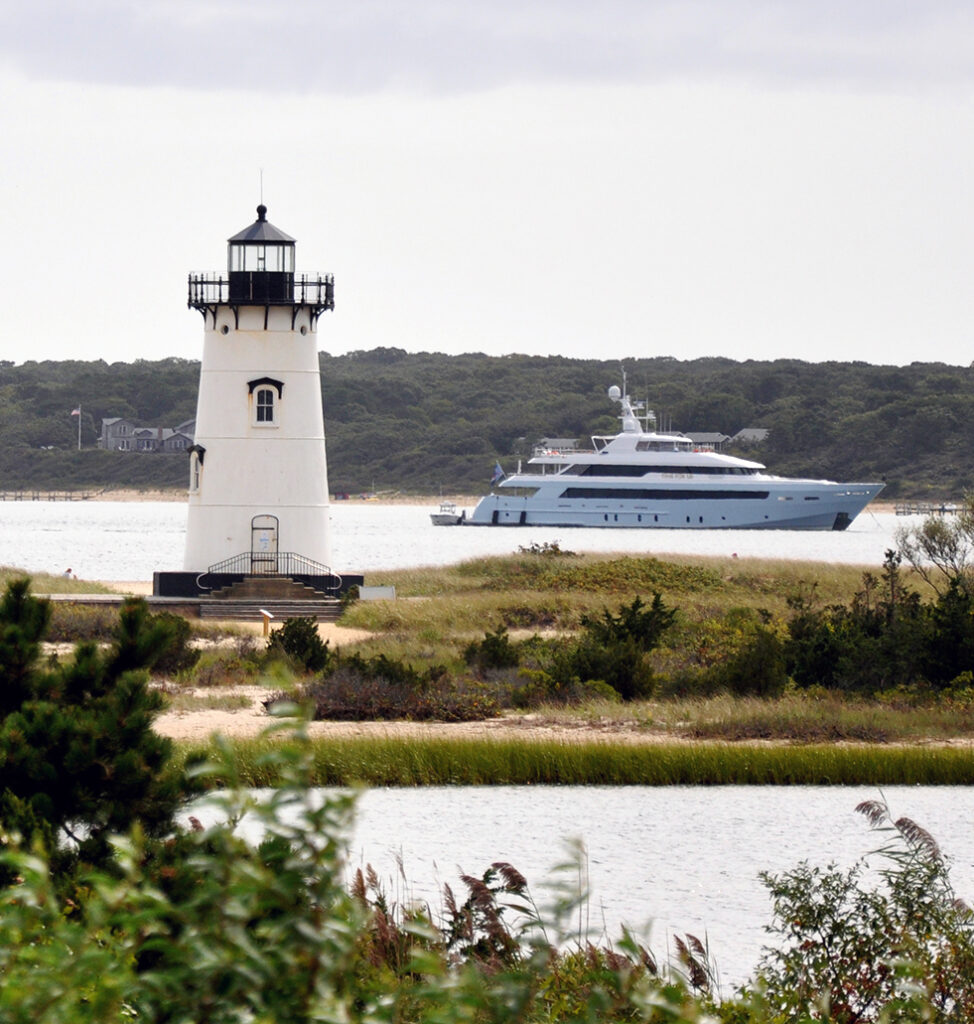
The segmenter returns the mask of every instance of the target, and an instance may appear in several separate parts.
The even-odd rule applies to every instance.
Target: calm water
[[[558,542],[563,549],[585,551],[754,556],[881,566],[885,550],[894,544],[895,528],[917,521],[889,513],[863,513],[845,532],[626,530],[519,528],[432,527],[428,515],[435,505],[388,505],[338,502],[330,508],[333,566],[342,572],[448,564],[479,555],[508,554],[532,543]],[[0,502],[0,564],[58,574],[70,566],[79,578],[113,580],[150,580],[154,570],[181,570],[187,508],[180,502],[121,503],[88,501],[84,502]]]
[[[783,872],[808,859],[812,864],[849,866],[882,845],[855,808],[860,801],[885,796],[895,818],[905,814],[932,832],[951,862],[951,874],[957,894],[974,903],[974,788],[888,787],[883,793],[867,787],[435,787],[371,790],[362,794],[349,850],[350,868],[372,864],[385,884],[387,894],[399,903],[420,899],[438,911],[443,882],[462,894],[461,874],[480,875],[495,860],[509,861],[524,874],[539,905],[550,903],[552,869],[565,861],[565,840],[580,839],[586,847],[590,900],[587,927],[617,939],[622,922],[645,935],[657,956],[670,949],[670,937],[690,932],[709,942],[726,989],[748,979],[767,939],[762,928],[771,920],[769,895],[758,879],[759,871]]]

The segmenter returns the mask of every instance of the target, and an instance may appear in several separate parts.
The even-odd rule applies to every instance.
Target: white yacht
[[[628,395],[614,385],[607,394],[621,405],[622,431],[614,436],[592,436],[593,450],[537,450],[524,469],[499,481],[490,494],[481,499],[465,525],[633,528],[843,530],[882,489],[883,483],[839,483],[821,480],[787,478],[768,474],[762,464],[696,447],[691,439],[678,435],[661,434],[644,427]]]

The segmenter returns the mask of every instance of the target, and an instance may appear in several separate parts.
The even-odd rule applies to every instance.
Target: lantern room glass
[[[293,273],[295,266],[295,244],[235,243],[228,246],[228,268],[231,273],[242,272],[256,272]]]

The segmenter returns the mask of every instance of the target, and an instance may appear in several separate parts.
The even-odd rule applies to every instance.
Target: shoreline
[[[471,505],[479,501],[481,496],[461,495],[412,495],[397,493],[393,494],[363,495],[351,495],[344,497],[330,496],[330,506],[339,505],[364,505],[369,504],[392,505],[429,505],[433,509],[442,502],[451,501],[458,505]],[[183,488],[112,488],[89,494],[87,498],[74,499],[100,502],[187,502],[187,491]]]
[[[483,495],[446,494],[440,495],[412,495],[397,493],[351,494],[346,497],[330,496],[330,505],[398,505],[429,506],[433,510],[442,502],[452,502],[458,506],[474,506]],[[188,492],[183,488],[110,488],[89,494],[86,498],[70,499],[100,502],[134,503],[149,502],[186,502]],[[862,513],[894,513],[898,504],[911,504],[906,500],[899,502],[887,499],[870,502]],[[913,504],[940,504],[939,502],[916,499]]]

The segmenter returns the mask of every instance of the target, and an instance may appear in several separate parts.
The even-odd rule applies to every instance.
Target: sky
[[[970,364],[974,358],[974,3],[941,0],[292,0],[38,0],[0,5],[0,194],[4,242],[0,249],[0,360],[200,358],[203,319],[186,307],[186,274],[226,270],[226,239],[252,222],[262,198],[271,222],[297,239],[297,271],[336,275],[336,309],[319,323],[319,347],[335,355],[387,346],[418,352],[560,355],[606,359],[658,356]]]

